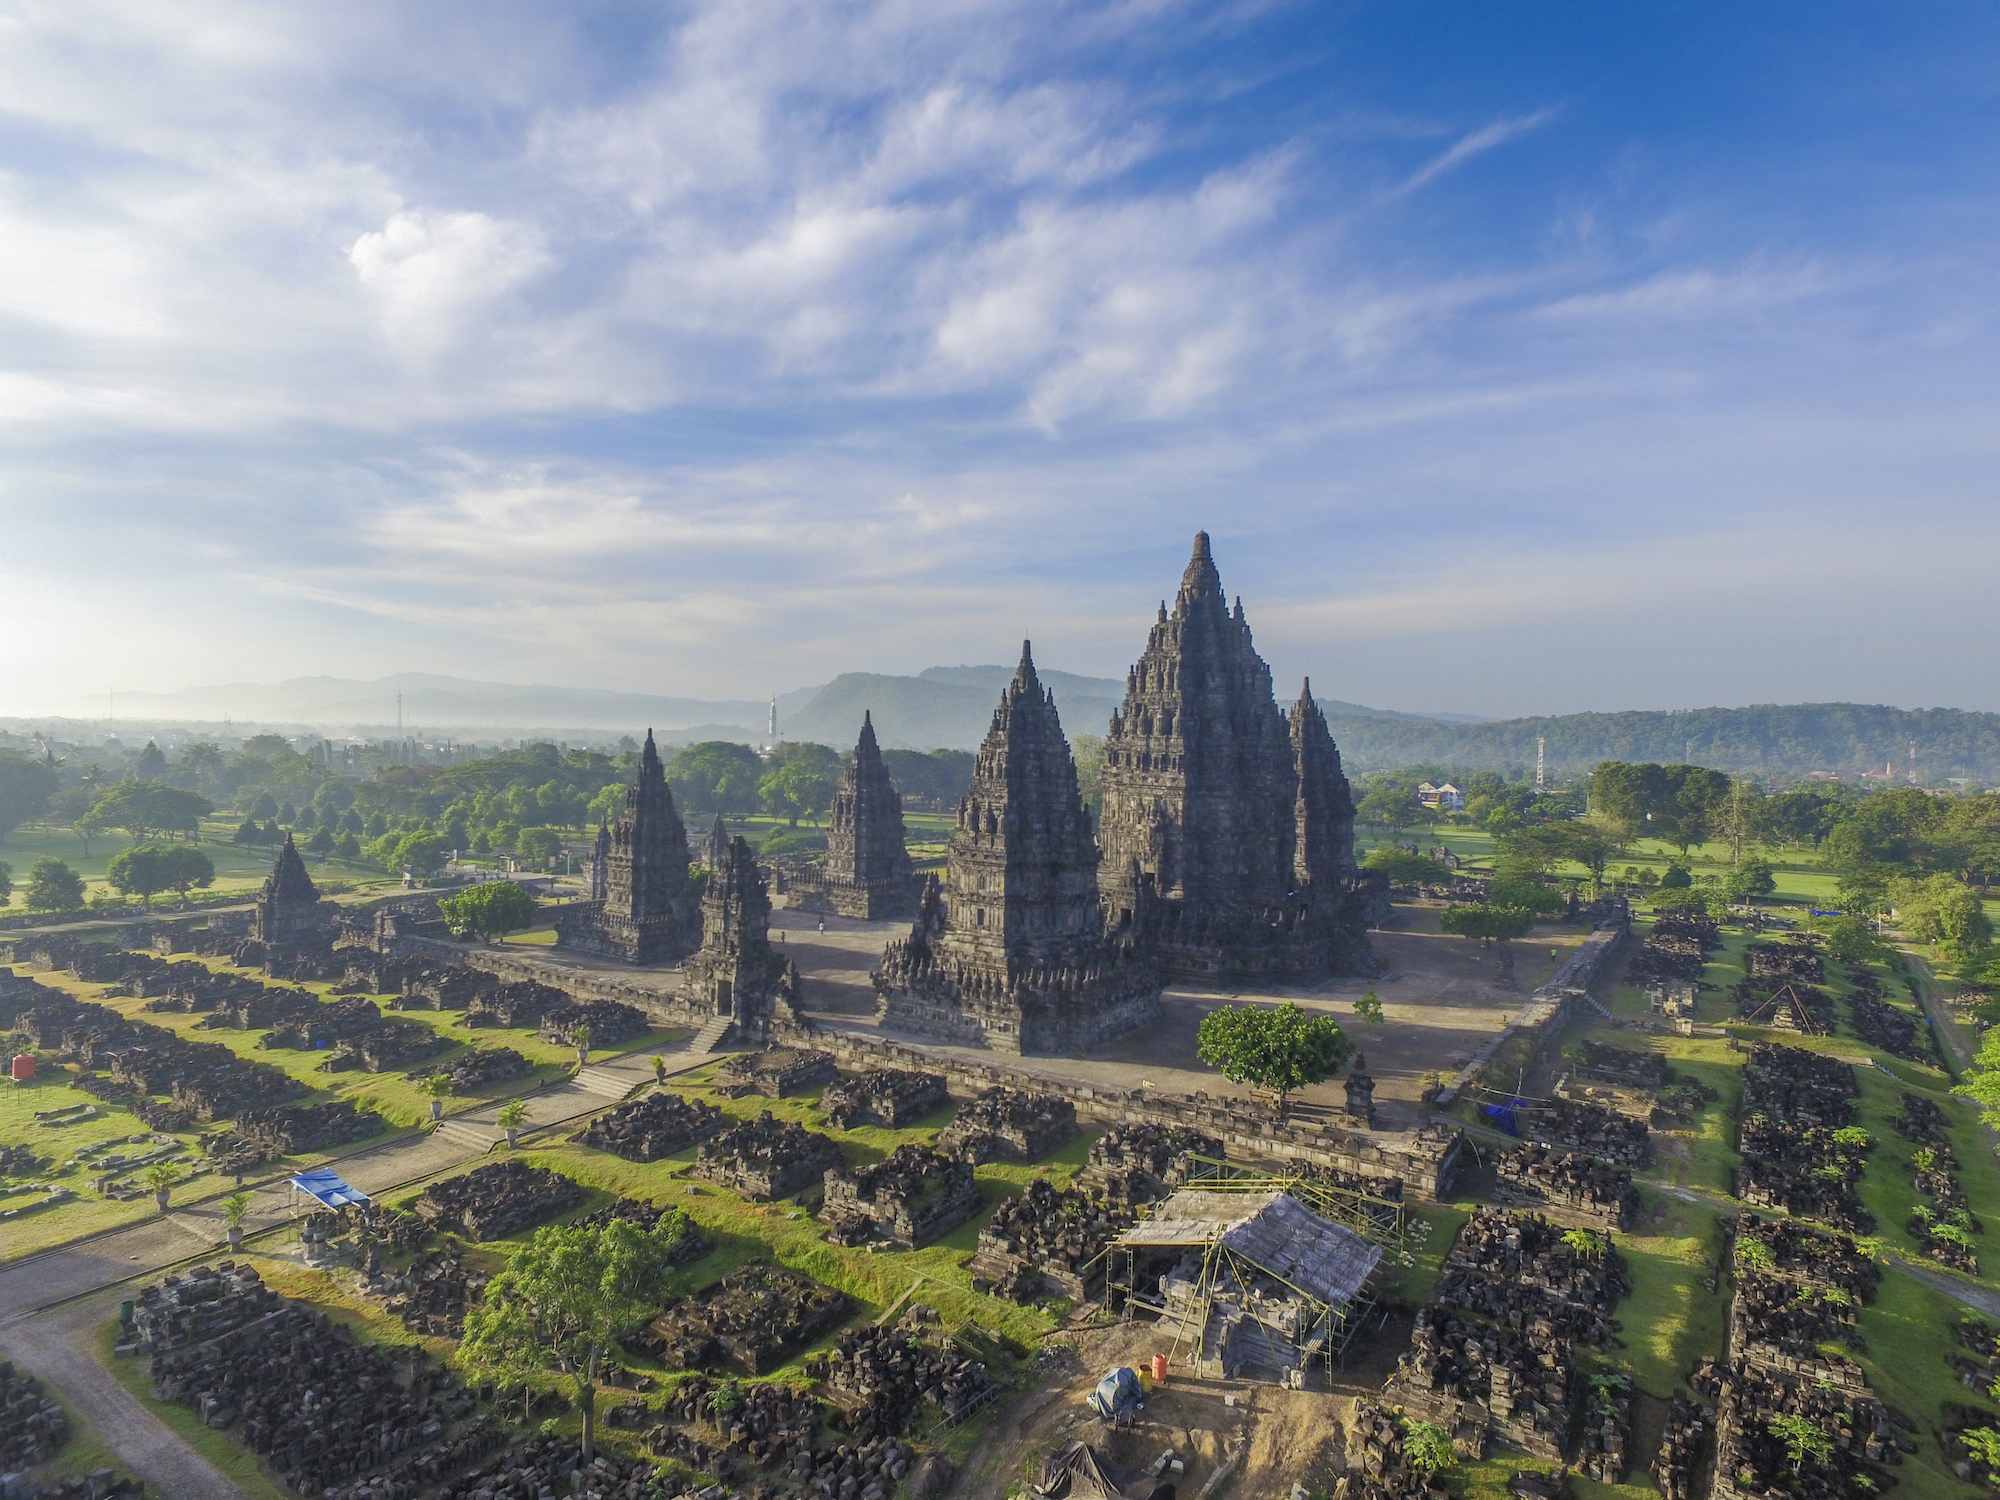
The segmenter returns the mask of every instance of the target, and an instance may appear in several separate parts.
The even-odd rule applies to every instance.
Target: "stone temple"
[[[910,937],[889,946],[874,977],[880,1021],[892,1028],[1005,1052],[1050,1054],[1082,1050],[1158,1016],[1159,981],[1152,967],[1130,947],[1105,940],[1097,881],[1098,853],[1052,696],[1040,684],[1026,643],[1020,666],[1002,696],[959,811],[943,886],[928,886]]]
[[[870,715],[865,713],[857,744],[832,803],[823,876],[823,892],[836,914],[863,919],[911,918],[916,914],[917,890],[906,845],[901,800],[881,755]]]
[[[321,912],[319,894],[291,837],[288,833],[255,903],[251,936],[270,950],[300,943],[315,936]]]
[[[708,1014],[729,1017],[740,1032],[760,1037],[767,1035],[773,1017],[796,1022],[799,981],[796,968],[770,945],[768,931],[771,903],[751,846],[739,836],[729,841],[726,851],[709,869],[708,881],[700,902],[702,938],[698,951],[687,961],[683,995],[688,1004]]]
[[[555,919],[559,948],[630,964],[654,964],[678,961],[694,951],[700,942],[700,918],[690,878],[686,832],[672,797],[650,729],[637,773],[615,826],[599,842],[600,856],[593,871],[593,889],[602,888],[602,897],[559,910]]]
[[[1269,668],[1256,652],[1240,600],[1230,609],[1204,533],[1200,533],[1170,614],[1164,602],[1106,736],[1100,832],[1105,923],[1114,938],[1138,946],[1170,974],[1194,978],[1306,978],[1373,965],[1367,944],[1368,890],[1353,867],[1353,802],[1338,752],[1307,686],[1288,718],[1276,707]]]

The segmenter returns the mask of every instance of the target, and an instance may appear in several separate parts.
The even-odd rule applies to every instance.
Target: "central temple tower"
[[[1256,652],[1240,600],[1231,609],[1212,558],[1207,533],[1198,534],[1170,615],[1163,602],[1142,655],[1129,673],[1125,701],[1109,723],[1102,774],[1101,885],[1107,930],[1140,946],[1170,973],[1191,977],[1310,977],[1360,962],[1366,938],[1349,918],[1353,807],[1337,752],[1308,691],[1289,719],[1276,706],[1269,667]]]

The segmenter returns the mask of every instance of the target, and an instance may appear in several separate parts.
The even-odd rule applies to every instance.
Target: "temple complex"
[[[1106,928],[1120,941],[1140,947],[1170,973],[1191,977],[1307,978],[1367,963],[1365,928],[1353,885],[1351,794],[1323,716],[1305,691],[1288,721],[1275,704],[1269,668],[1256,652],[1240,600],[1230,609],[1204,533],[1200,533],[1170,614],[1164,602],[1107,733],[1102,782],[1103,905]]]
[[[901,797],[892,782],[878,745],[871,717],[866,711],[855,750],[847,764],[832,803],[823,876],[823,892],[834,913],[862,919],[913,918],[918,896],[905,841]]]
[[[649,729],[637,773],[615,826],[599,840],[601,876],[593,870],[593,887],[602,886],[603,897],[560,910],[555,918],[559,948],[631,964],[653,964],[677,961],[695,949],[700,939],[700,920],[689,875],[686,832],[665,779],[663,766]]]
[[[315,936],[322,908],[319,895],[289,832],[255,902],[251,936],[269,949],[298,943]]]
[[[765,1036],[775,1014],[786,1020],[796,1019],[799,984],[796,968],[772,947],[767,936],[771,906],[765,882],[749,844],[739,836],[729,842],[725,856],[711,869],[700,903],[702,938],[699,949],[687,960],[683,996],[688,1004],[709,1014],[729,1017],[744,1035]]]
[[[927,883],[910,938],[890,944],[874,977],[880,1019],[888,1026],[1015,1054],[1079,1051],[1157,1016],[1159,982],[1151,966],[1129,948],[1104,939],[1097,883],[1098,854],[1052,695],[1041,686],[1026,642],[1020,666],[1002,696],[959,811],[942,887]]]

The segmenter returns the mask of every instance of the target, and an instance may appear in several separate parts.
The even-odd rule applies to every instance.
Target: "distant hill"
[[[1886,706],[1836,703],[1579,714],[1468,724],[1329,715],[1330,725],[1350,768],[1375,769],[1429,763],[1461,768],[1526,769],[1535,765],[1537,736],[1546,738],[1550,767],[1566,773],[1584,772],[1606,759],[1698,764],[1722,770],[1798,775],[1821,769],[1850,776],[1891,763],[1899,774],[1907,771],[1911,741],[1917,741],[1919,774],[1925,782],[1960,776],[2000,785],[2000,715],[1951,709],[1905,710]]]

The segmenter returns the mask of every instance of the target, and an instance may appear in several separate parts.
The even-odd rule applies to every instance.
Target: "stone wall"
[[[943,1072],[955,1092],[971,1095],[998,1085],[1058,1096],[1073,1104],[1080,1118],[1104,1124],[1153,1124],[1188,1127],[1221,1142],[1228,1155],[1237,1159],[1303,1161],[1359,1176],[1400,1178],[1412,1194],[1437,1202],[1458,1168],[1463,1139],[1456,1127],[1434,1124],[1418,1131],[1367,1139],[1319,1122],[1295,1122],[1279,1128],[1268,1117],[1233,1100],[1146,1090],[1120,1090],[1070,1082],[999,1065],[930,1052],[920,1047],[849,1033],[817,1029],[795,1032],[798,1040],[830,1051],[847,1068],[893,1067]]]

